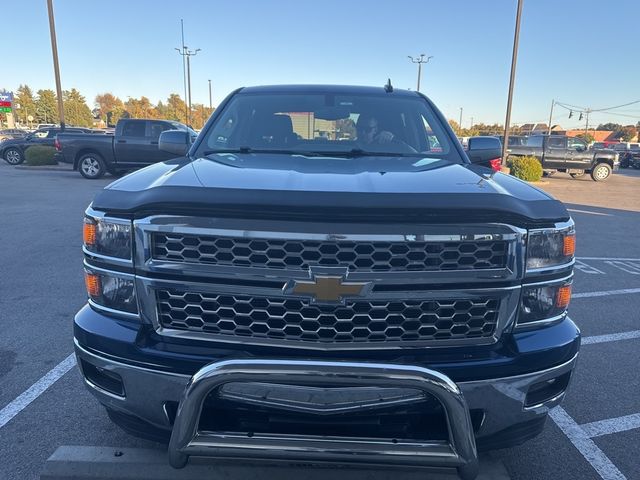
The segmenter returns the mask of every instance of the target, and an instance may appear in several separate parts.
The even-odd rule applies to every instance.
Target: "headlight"
[[[83,239],[85,248],[90,252],[106,256],[124,259],[131,259],[132,252],[131,225],[130,221],[122,220],[121,222],[107,221],[101,218],[96,218],[85,216],[83,230]]]
[[[96,305],[123,312],[136,314],[138,311],[134,283],[133,279],[113,275],[102,272],[97,272],[87,269],[85,271],[85,283],[89,297]]]
[[[520,326],[525,326],[534,322],[551,322],[561,319],[566,313],[571,297],[571,281],[563,281],[555,284],[523,286],[520,310],[517,324]]]
[[[527,269],[535,269],[555,266],[568,263],[573,259],[575,251],[575,230],[573,224],[562,229],[533,231],[529,233],[527,245]]]

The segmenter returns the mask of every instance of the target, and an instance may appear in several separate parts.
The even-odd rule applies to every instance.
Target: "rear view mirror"
[[[158,145],[158,148],[163,151],[181,156],[185,156],[191,145],[191,139],[188,131],[182,130],[166,130],[160,134]]]
[[[350,115],[350,111],[347,107],[335,106],[326,107],[319,109],[314,112],[314,116],[315,118],[329,121],[333,121],[341,119],[347,119]]]
[[[483,164],[487,165],[490,160],[499,159],[502,155],[502,144],[499,138],[488,136],[469,137],[467,155],[472,163],[477,164]]]

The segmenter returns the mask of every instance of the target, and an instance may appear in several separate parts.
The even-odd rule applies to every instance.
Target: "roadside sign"
[[[11,102],[4,101],[0,101],[0,107],[11,107]]]
[[[0,112],[5,113],[10,113],[12,112],[12,108],[10,107],[0,107]]]
[[[0,113],[12,113],[13,93],[11,92],[2,92],[0,95]]]

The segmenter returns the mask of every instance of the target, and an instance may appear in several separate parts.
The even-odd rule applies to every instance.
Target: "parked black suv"
[[[387,88],[301,85],[245,88],[234,91],[218,108],[193,144],[187,130],[167,131],[160,135],[160,148],[183,157],[153,165],[118,180],[97,194],[84,217],[84,253],[88,304],[77,313],[74,324],[75,352],[87,387],[107,409],[111,419],[130,433],[169,442],[169,463],[183,468],[190,455],[294,461],[455,467],[464,479],[474,478],[478,470],[477,450],[513,446],[541,432],[549,410],[562,400],[578,355],[581,333],[567,315],[573,272],[575,240],[574,223],[561,202],[515,178],[471,163],[442,114],[421,93]],[[500,155],[499,140],[484,138],[468,152],[481,163]]]
[[[37,145],[49,146],[54,147],[55,138],[57,134],[63,131],[61,128],[46,128],[37,130],[23,137],[5,140],[0,145],[0,156],[11,165],[17,165],[23,163],[25,159],[25,153],[28,148]],[[91,129],[75,127],[66,127],[64,132],[72,133],[92,133]]]

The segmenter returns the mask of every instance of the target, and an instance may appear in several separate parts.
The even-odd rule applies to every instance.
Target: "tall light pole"
[[[506,116],[503,142],[502,149],[502,156],[503,162],[506,161],[506,157],[508,144],[511,112],[513,91],[515,80],[517,57],[519,38],[520,26],[523,2],[525,0],[518,0],[513,47],[511,69]]]
[[[188,108],[187,113],[186,123],[190,125],[191,107],[191,88],[190,65],[190,57],[196,55],[201,49],[197,49],[193,51],[187,48],[189,47],[183,46],[182,52],[179,48],[175,48],[178,52],[185,59],[186,57],[187,83],[187,92],[186,96],[187,108]]]
[[[180,54],[182,51],[183,81],[184,92],[185,114],[185,122],[188,123],[189,117],[189,112],[187,104],[187,87],[186,64],[186,59],[184,53],[188,47],[185,46],[184,35],[184,23],[182,18],[181,20],[181,49],[176,48]]]
[[[421,75],[422,69],[422,65],[423,63],[427,64],[432,57],[433,59],[433,56],[428,56],[425,61],[425,54],[420,54],[420,56],[416,58],[412,57],[413,56],[408,56],[412,63],[417,64],[418,64],[418,69],[417,86],[416,91],[420,92]]]
[[[550,112],[549,122],[548,129],[548,133],[549,137],[551,135],[552,127],[552,121],[553,111],[555,103],[555,99],[553,99],[552,102]]]
[[[463,109],[464,108],[460,107],[459,125],[459,128],[462,129],[462,123]]]
[[[211,79],[208,80],[209,94],[209,98],[210,110],[212,110],[212,96],[211,83]]]
[[[65,123],[63,101],[59,67],[57,45],[55,26],[54,14],[52,0],[47,0],[48,13],[50,32],[54,70],[59,116],[60,125],[63,130],[65,127]]]

